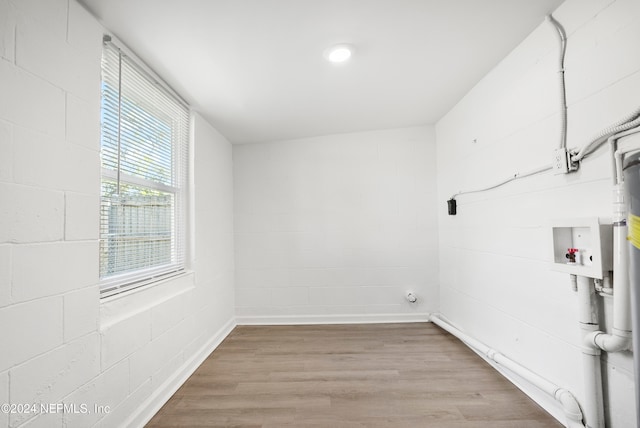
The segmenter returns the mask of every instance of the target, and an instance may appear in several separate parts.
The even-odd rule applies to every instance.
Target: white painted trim
[[[162,303],[175,298],[194,289],[195,276],[193,271],[189,271],[179,275],[164,279],[148,286],[142,287],[112,296],[100,299],[100,324],[99,329],[101,333],[116,324],[148,310]]]
[[[127,427],[144,427],[160,409],[175,393],[186,381],[205,360],[222,342],[231,332],[237,324],[235,319],[232,318],[220,328],[216,334],[206,343],[202,346],[198,352],[182,365],[179,370],[150,395],[151,396],[140,405],[137,411],[128,418],[123,425]]]
[[[275,316],[238,316],[236,319],[238,325],[303,325],[326,324],[355,324],[378,323],[398,323],[421,322],[428,322],[429,318],[429,313],[417,313],[415,314],[353,314],[331,315],[297,315]]]

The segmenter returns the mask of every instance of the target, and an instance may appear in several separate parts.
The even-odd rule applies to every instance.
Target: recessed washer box
[[[612,268],[613,233],[611,221],[595,217],[590,218],[579,218],[555,220],[551,222],[552,226],[553,256],[552,269],[560,272],[598,279],[602,279]]]

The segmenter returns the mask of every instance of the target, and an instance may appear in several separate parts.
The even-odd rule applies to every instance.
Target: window
[[[125,290],[141,286],[183,271],[185,263],[185,219],[187,171],[187,156],[189,136],[189,108],[109,40],[103,46],[102,68],[101,137],[101,159],[100,266],[101,291],[103,296],[113,295]]]

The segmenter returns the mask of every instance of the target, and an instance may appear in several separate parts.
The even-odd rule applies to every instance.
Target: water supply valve
[[[568,248],[565,256],[568,261],[566,262],[569,264],[575,264],[577,261],[577,253],[580,251],[576,248]]]

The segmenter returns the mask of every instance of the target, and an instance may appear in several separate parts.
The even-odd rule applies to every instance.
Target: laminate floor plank
[[[405,324],[318,325],[304,326],[238,326],[179,389],[146,426],[153,428],[186,427],[299,428],[407,428],[558,428],[563,426],[531,400],[457,339],[430,323]]]

